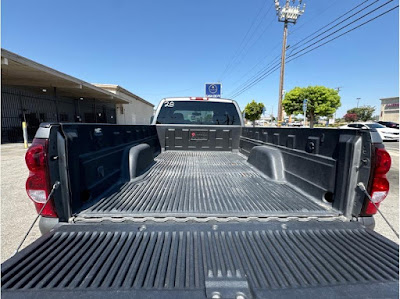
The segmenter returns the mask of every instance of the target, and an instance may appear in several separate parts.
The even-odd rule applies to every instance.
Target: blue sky
[[[221,80],[224,98],[228,96],[242,83],[280,54],[283,24],[278,22],[273,6],[273,0],[219,0],[187,1],[181,0],[159,1],[75,1],[41,1],[3,0],[2,5],[2,47],[23,56],[89,82],[118,84],[157,105],[161,98],[171,96],[204,96],[204,83]],[[342,106],[336,116],[342,116],[346,110],[356,106],[356,98],[361,97],[360,105],[371,105],[376,107],[379,114],[379,98],[399,95],[399,28],[398,9],[322,47],[287,64],[284,89],[289,90],[296,86],[323,85],[334,88],[341,87]],[[359,0],[335,1],[304,0],[307,9],[296,25],[289,27],[288,45],[292,45],[363,1]],[[264,103],[268,113],[277,111],[279,74],[278,70],[246,92],[235,98],[242,108],[253,99]],[[225,68],[243,44],[247,45],[227,73],[220,77]],[[253,22],[255,30],[250,32],[245,43],[240,43]],[[378,12],[382,12],[398,4],[398,1],[393,1]],[[382,0],[372,6],[366,12],[386,2]],[[364,6],[375,1],[369,0]]]

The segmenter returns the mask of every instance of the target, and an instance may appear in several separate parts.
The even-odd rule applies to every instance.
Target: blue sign
[[[305,112],[307,109],[307,104],[308,100],[306,99],[304,99],[303,102],[303,111]]]
[[[206,94],[207,97],[221,98],[221,83],[211,83],[209,84],[205,84]]]

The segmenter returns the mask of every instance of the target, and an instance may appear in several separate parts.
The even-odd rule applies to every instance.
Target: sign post
[[[221,83],[206,83],[205,85],[205,89],[206,97],[217,98],[221,98],[221,90],[222,86]]]
[[[308,100],[306,99],[304,99],[303,102],[303,110],[304,116],[303,127],[307,126],[306,125],[306,118],[307,104]]]

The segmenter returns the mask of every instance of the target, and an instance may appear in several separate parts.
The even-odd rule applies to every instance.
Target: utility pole
[[[359,101],[362,99],[360,98],[356,98],[357,102],[357,109],[359,106]]]
[[[299,5],[296,6],[290,6],[290,0],[286,0],[285,7],[280,7],[279,0],[275,0],[275,6],[279,22],[284,22],[283,41],[282,45],[281,64],[280,78],[279,91],[278,114],[278,125],[280,125],[283,119],[282,99],[283,97],[284,75],[285,67],[286,51],[286,47],[288,28],[289,23],[295,24],[299,16],[303,14],[305,9],[305,3],[301,9],[300,6],[303,0],[299,0]],[[296,0],[292,0],[293,5]]]

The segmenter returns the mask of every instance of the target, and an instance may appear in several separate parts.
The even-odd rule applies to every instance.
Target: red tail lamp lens
[[[44,170],[44,169],[46,165],[46,151],[45,149],[47,144],[45,139],[35,139],[34,143],[31,146],[28,150],[25,156],[25,158],[26,164],[29,170],[32,171]]]
[[[391,164],[391,158],[388,152],[383,148],[377,148],[375,152],[376,154],[375,166],[374,175],[371,192],[371,197],[372,203],[369,199],[365,208],[365,215],[373,215],[377,213],[377,208],[380,204],[387,196],[390,188],[389,181],[387,180],[386,173],[390,170]]]
[[[391,164],[391,158],[388,152],[383,148],[380,148],[376,149],[376,163],[375,174],[385,174],[390,170]]]
[[[50,181],[47,161],[48,139],[34,139],[33,143],[26,153],[25,158],[26,164],[29,170],[29,176],[26,182],[26,190],[28,195],[35,205],[37,212],[40,212],[50,192]],[[52,217],[57,217],[52,199],[46,205],[42,212],[41,216]]]
[[[374,178],[371,194],[372,201],[375,203],[379,203],[383,201],[386,197],[389,191],[389,182],[385,176],[382,177],[378,177]]]

